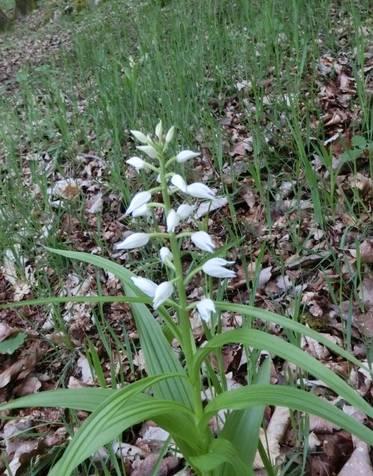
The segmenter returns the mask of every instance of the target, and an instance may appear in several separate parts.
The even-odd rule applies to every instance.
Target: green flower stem
[[[180,343],[182,347],[185,356],[187,372],[193,388],[193,398],[195,414],[199,422],[203,415],[203,410],[201,398],[201,384],[199,375],[192,374],[192,363],[196,348],[191,328],[187,306],[187,298],[185,289],[180,247],[175,233],[169,233],[170,248],[173,255],[173,263],[175,267],[176,282],[176,286],[178,293],[178,298],[179,310],[178,312],[181,337]],[[166,215],[171,209],[171,203],[168,191],[167,178],[167,171],[166,166],[171,161],[166,162],[162,153],[159,154],[160,171],[160,175],[162,194]],[[205,440],[207,446],[209,438],[208,428],[206,428]]]

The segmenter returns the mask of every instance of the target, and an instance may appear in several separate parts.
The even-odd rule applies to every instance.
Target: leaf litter
[[[278,177],[267,175],[272,199],[270,203],[271,227],[267,222],[265,206],[249,170],[254,154],[254,137],[245,119],[246,114],[256,114],[251,81],[243,78],[235,84],[237,94],[225,99],[223,108],[218,110],[212,100],[211,106],[221,124],[227,161],[223,167],[222,183],[232,192],[235,211],[245,239],[233,252],[241,261],[237,279],[226,289],[233,302],[249,302],[255,289],[255,305],[293,317],[296,299],[300,298],[302,312],[297,317],[338,344],[345,338],[346,326],[350,322],[352,352],[366,359],[372,332],[373,287],[370,266],[373,262],[372,239],[368,232],[372,209],[373,184],[368,171],[368,148],[362,142],[358,148],[355,135],[361,120],[351,58],[343,53],[334,56],[329,52],[319,58],[313,87],[317,88],[320,116],[312,119],[313,134],[322,125],[325,134],[324,145],[333,158],[332,168],[327,167],[319,153],[314,153],[312,165],[317,178],[327,188],[331,173],[335,172],[337,200],[335,218],[322,230],[314,218],[314,208],[304,175],[295,182],[286,163]],[[49,202],[61,216],[58,238],[73,249],[111,255],[122,262],[137,261],[136,253],[114,255],[112,245],[122,239],[127,227],[123,223],[123,198],[109,187],[109,172],[104,152],[81,152],[76,156],[77,170],[57,170],[55,161],[47,152],[39,154],[37,161],[47,174]],[[27,311],[1,310],[3,340],[21,330],[33,338],[15,351],[15,358],[6,356],[0,363],[0,401],[54,387],[60,383],[61,362],[39,364],[40,355],[52,353],[51,346],[40,343],[46,331],[52,342],[64,342],[54,311],[37,308],[35,325],[28,323]],[[136,380],[144,371],[141,349],[136,349],[134,355],[127,349],[112,355],[110,360],[95,328],[99,305],[65,304],[58,308],[75,352],[64,383],[68,387],[90,386],[98,383],[83,349],[88,337],[97,350],[106,380],[110,382],[110,372],[115,362],[117,371],[126,381]],[[368,449],[341,430],[310,416],[311,451],[308,466],[310,476],[336,474],[346,476],[351,470],[369,475],[372,471]],[[11,470],[14,474],[33,457],[67,438],[62,425],[56,429],[52,424],[45,437],[37,439],[18,438],[18,433],[27,432],[40,417],[62,424],[62,414],[43,409],[40,413],[21,411],[19,421],[3,424],[2,431]],[[19,250],[7,249],[3,260],[0,292],[2,301],[9,302],[37,296],[38,277],[34,259],[20,257]],[[119,443],[114,451],[126,461],[129,473],[138,476],[150,475],[157,461],[159,449],[166,436],[162,430],[147,422],[139,433],[127,443]],[[84,279],[73,271],[65,273],[62,280],[50,269],[46,269],[56,295],[121,295],[120,281],[109,273],[98,273],[89,267]],[[18,44],[19,50],[4,47],[12,61],[0,63],[0,84],[9,91],[14,89],[14,75],[22,63],[41,64],[50,52],[69,42],[68,35],[59,32],[57,41],[50,35],[26,48],[31,43],[25,38]],[[262,444],[268,445],[273,463],[280,463],[297,448],[296,436],[289,428],[289,412],[278,407],[267,420]],[[313,339],[302,339],[301,347],[325,364],[336,367],[364,397],[372,402],[372,380],[369,374],[350,367]],[[227,199],[219,199],[210,204],[201,204],[193,218],[210,220],[221,242],[225,243],[225,223],[231,219]],[[269,148],[283,147],[282,133],[271,122],[270,108],[280,100],[272,89],[273,77],[263,82],[265,93],[263,126]],[[104,305],[105,317],[115,333],[123,340],[123,324],[128,335],[136,342],[137,336],[128,306],[123,304]],[[231,386],[245,383],[246,362],[240,346],[227,346],[223,356],[224,368]],[[196,165],[209,179],[214,179],[209,148],[204,142],[201,132],[200,143],[203,153]],[[180,458],[168,455],[162,460],[159,474],[174,474],[180,467]],[[243,325],[243,316],[226,313],[221,316],[223,328],[230,329]],[[41,198],[41,189],[31,182],[30,161],[25,161],[24,186],[32,186],[35,199]],[[275,361],[271,379],[277,382],[286,382],[286,365]],[[310,379],[309,384],[326,399],[333,398],[320,382]],[[368,89],[372,68],[372,56],[366,55],[364,69]],[[70,211],[73,203],[83,203],[84,227],[80,217]],[[204,340],[203,327],[195,320],[195,337],[200,345]],[[355,196],[362,205],[350,212],[345,202]],[[197,278],[189,286],[190,294],[203,295]],[[301,246],[295,246],[291,235],[294,224]],[[362,269],[356,294],[353,287],[357,269]],[[269,325],[270,332],[283,336],[282,329]],[[100,241],[96,237],[98,224],[102,225]],[[289,105],[296,98],[288,95],[284,102]],[[46,231],[50,226],[50,219],[43,218]],[[349,166],[352,162],[357,169],[355,174]],[[336,293],[345,300],[336,302]],[[93,138],[92,149],[97,148]]]

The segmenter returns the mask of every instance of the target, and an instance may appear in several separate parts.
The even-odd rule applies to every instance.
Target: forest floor
[[[213,229],[219,243],[233,243],[229,255],[236,263],[237,276],[219,291],[233,303],[248,303],[307,324],[371,367],[373,360],[373,149],[372,126],[373,62],[372,22],[368,2],[313,1],[281,2],[270,0],[243,2],[196,0],[170,2],[114,0],[78,13],[48,0],[31,15],[15,23],[11,30],[0,35],[0,302],[0,402],[58,387],[112,386],[136,380],[145,373],[143,357],[129,305],[116,303],[103,305],[65,303],[11,308],[5,304],[52,296],[121,295],[121,283],[114,275],[51,254],[45,247],[85,251],[110,258],[140,274],[156,279],[159,265],[149,252],[117,252],[114,247],[134,225],[124,214],[131,196],[147,184],[147,177],[130,172],[124,161],[136,150],[129,130],[152,131],[160,118],[166,127],[177,126],[177,147],[201,151],[201,155],[186,172],[192,181],[202,180],[229,198],[227,204],[204,215],[202,221]],[[277,428],[271,442],[272,461],[282,476],[347,476],[358,469],[368,476],[373,475],[369,451],[344,431],[317,418],[295,418],[266,409],[265,428]],[[45,408],[8,412],[1,421],[2,447],[0,474],[44,474],[66,445],[77,424],[85,419],[87,413]],[[150,422],[134,427],[112,451],[104,450],[82,465],[79,474],[190,475],[179,453],[169,450],[167,434]],[[373,375],[356,368],[312,339],[302,339],[298,345],[350,383],[371,404],[373,400]],[[245,385],[248,367],[242,347],[228,345],[224,352],[224,369],[231,386]],[[270,380],[274,383],[292,382],[290,365],[275,357]],[[317,394],[336,402],[336,396],[310,375],[307,385]],[[227,313],[220,316],[224,329],[240,327],[243,316]],[[198,347],[206,340],[202,326],[193,319],[194,333]],[[269,324],[268,332],[286,338],[282,328]],[[201,295],[200,283],[193,281],[188,294]],[[154,473],[160,451],[164,458]],[[259,464],[255,474],[265,474]]]

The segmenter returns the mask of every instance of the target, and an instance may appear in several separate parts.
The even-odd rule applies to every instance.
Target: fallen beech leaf
[[[352,454],[341,470],[338,474],[338,476],[373,476],[373,470],[370,458],[369,451],[369,446],[365,443],[359,440],[356,442],[356,446]]]
[[[281,458],[280,444],[281,440],[285,434],[287,428],[290,420],[290,412],[288,408],[282,407],[276,407],[267,428],[266,432],[261,430],[260,438],[263,444],[264,448],[268,448],[269,455],[273,464],[277,464],[280,462]],[[257,453],[254,462],[254,469],[259,469],[264,468],[262,460],[258,452]]]
[[[366,240],[361,243],[360,250],[360,255],[362,262],[366,263],[371,264],[373,263],[373,240]]]

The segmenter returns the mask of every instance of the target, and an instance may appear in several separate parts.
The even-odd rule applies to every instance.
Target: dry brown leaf
[[[265,449],[268,449],[268,453],[274,465],[279,463],[281,459],[281,454],[280,443],[286,432],[290,419],[290,412],[288,408],[282,407],[276,407],[267,428],[266,432],[261,429],[260,438]],[[260,469],[264,468],[262,460],[258,452],[254,461],[254,469]]]
[[[369,446],[365,443],[361,441],[357,441],[356,446],[352,454],[341,470],[338,474],[338,476],[373,476],[373,469],[370,458]]]

